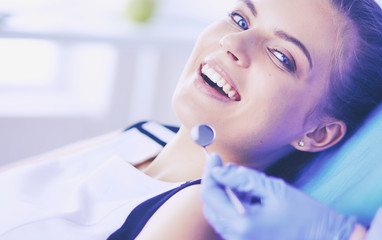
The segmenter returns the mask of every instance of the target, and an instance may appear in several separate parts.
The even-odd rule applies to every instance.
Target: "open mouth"
[[[223,79],[223,77],[212,68],[207,65],[209,64],[206,64],[202,66],[201,73],[202,78],[204,79],[206,83],[217,91],[224,96],[234,101],[240,101],[240,96],[234,88],[228,83]]]

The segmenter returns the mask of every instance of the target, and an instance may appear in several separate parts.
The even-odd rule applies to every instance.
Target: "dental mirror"
[[[215,138],[215,131],[211,126],[204,124],[194,126],[191,130],[191,136],[193,141],[197,144],[202,147],[206,155],[207,157],[208,155],[208,153],[205,147],[211,144],[212,144]]]

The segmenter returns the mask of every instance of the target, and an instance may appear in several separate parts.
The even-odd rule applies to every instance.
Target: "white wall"
[[[136,121],[143,120],[154,119],[164,123],[174,124],[178,124],[176,117],[171,108],[171,97],[174,88],[191,48],[185,47],[180,49],[176,48],[174,49],[168,48],[167,51],[157,53],[162,61],[159,66],[160,70],[156,78],[153,82],[155,91],[150,102],[142,102],[143,97],[137,97],[133,98],[135,85],[136,69],[135,63],[137,51],[127,46],[119,48],[120,60],[118,63],[117,72],[115,79],[110,79],[114,82],[110,102],[107,109],[101,114],[86,116],[78,116],[74,115],[64,116],[4,116],[0,117],[0,149],[1,155],[0,164],[3,164],[47,151],[72,142],[123,128]],[[143,96],[147,93],[143,92],[139,95]],[[151,69],[147,68],[148,73]]]
[[[162,0],[153,19],[147,24],[135,24],[122,19],[119,11],[110,6],[108,13],[101,16],[96,14],[79,15],[80,19],[75,19],[77,13],[73,13],[72,20],[54,8],[50,14],[41,14],[43,8],[36,7],[36,12],[26,12],[17,8],[15,16],[8,19],[0,31],[2,37],[27,39],[31,38],[50,41],[64,49],[62,62],[75,60],[67,56],[68,46],[79,44],[85,45],[97,43],[106,44],[115,49],[116,56],[114,68],[115,72],[109,76],[111,88],[104,91],[110,91],[108,99],[100,95],[94,95],[87,103],[84,95],[94,90],[94,83],[88,79],[82,81],[78,76],[89,77],[89,71],[93,71],[91,76],[101,75],[100,70],[92,61],[87,62],[91,69],[76,72],[72,69],[78,68],[78,63],[71,67],[60,65],[64,70],[59,70],[66,76],[58,75],[66,89],[56,88],[53,96],[66,91],[55,108],[37,91],[37,96],[25,97],[23,90],[16,93],[0,84],[0,144],[0,165],[4,164],[47,151],[76,141],[123,128],[137,121],[152,119],[165,123],[178,125],[178,121],[171,107],[172,93],[198,33],[210,20],[202,16],[196,21],[192,21],[191,15],[178,13],[187,9],[179,9],[183,5],[174,0]],[[39,97],[43,100],[39,105],[36,101]],[[63,1],[59,4],[69,4],[71,1]],[[48,1],[38,0],[40,4]],[[113,0],[109,3],[122,1]],[[80,2],[75,1],[79,8]],[[67,68],[72,70],[67,73]]]
[[[52,105],[48,96],[44,99],[32,98],[20,103],[20,99],[14,98],[7,99],[3,97],[0,106],[9,107],[0,114],[0,164],[4,164],[52,149],[82,139],[124,128],[137,121],[153,119],[165,123],[177,125],[178,121],[171,107],[171,101],[172,93],[193,45],[193,40],[179,40],[173,43],[159,39],[153,42],[153,39],[142,36],[132,38],[128,36],[123,38],[102,40],[115,50],[114,73],[107,76],[112,89],[105,88],[104,91],[110,92],[107,99],[101,95],[90,94],[99,83],[94,81],[98,75],[102,75],[102,71],[90,58],[76,64],[75,67],[83,71],[74,72],[62,79],[64,87],[59,86],[55,90],[54,97],[62,92],[69,92],[59,102]],[[86,46],[86,40],[79,39],[80,44]],[[37,97],[42,97],[42,92],[36,91]],[[61,62],[71,62],[76,59],[69,59]],[[19,98],[26,94],[21,91]],[[7,92],[3,92],[0,98],[5,96]],[[87,80],[79,79],[78,74]],[[74,71],[71,67],[63,69]],[[17,94],[11,91],[11,96]],[[77,45],[77,41],[70,43]],[[54,34],[51,40],[55,41]],[[85,58],[77,55],[76,58]],[[68,44],[63,40],[63,45]],[[71,95],[79,95],[77,98]],[[91,97],[83,97],[87,94]],[[78,66],[81,62],[82,68]],[[46,108],[41,107],[48,104]],[[64,48],[64,52],[69,51]],[[92,57],[97,59],[97,55]],[[37,100],[42,100],[41,104]]]

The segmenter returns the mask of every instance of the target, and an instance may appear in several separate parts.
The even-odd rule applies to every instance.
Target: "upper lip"
[[[209,67],[213,69],[230,85],[231,85],[232,89],[235,90],[238,96],[238,100],[242,99],[235,83],[230,76],[219,63],[215,60],[211,59],[207,59],[206,61],[201,64],[200,71],[200,75],[201,73],[201,69],[202,69],[204,65],[208,64]]]

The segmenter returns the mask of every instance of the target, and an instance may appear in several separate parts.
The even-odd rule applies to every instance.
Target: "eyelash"
[[[291,60],[282,52],[276,49],[272,48],[268,48],[268,50],[273,56],[277,58],[277,59],[288,71],[292,73],[296,72],[296,66],[295,62],[293,58]],[[229,15],[233,22],[242,29],[244,30],[248,30],[249,26],[247,22],[244,17],[242,17],[239,13],[235,12],[231,12]]]
[[[229,15],[231,18],[235,23],[237,25],[244,30],[248,30],[249,28],[247,21],[239,14],[236,12],[231,12]],[[238,18],[240,19],[237,19]]]
[[[273,56],[277,58],[277,59],[289,72],[294,73],[295,73],[297,68],[295,62],[292,56],[292,59],[289,59],[285,54],[278,50],[274,48],[268,48],[268,50]]]

